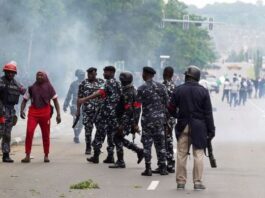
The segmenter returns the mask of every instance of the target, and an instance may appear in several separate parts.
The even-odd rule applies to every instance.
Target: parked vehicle
[[[199,83],[207,89],[208,89],[210,93],[213,92],[217,93],[218,95],[220,88],[220,84],[219,86],[218,79],[214,76],[206,76],[205,79],[201,79]]]

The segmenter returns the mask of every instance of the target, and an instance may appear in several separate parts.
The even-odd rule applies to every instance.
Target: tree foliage
[[[254,71],[255,77],[256,79],[260,78],[260,74],[263,62],[262,54],[260,50],[258,49],[256,52],[254,60]]]
[[[162,35],[161,44],[159,50],[160,53],[164,53],[169,54],[171,58],[168,64],[174,65],[178,70],[182,70],[188,65],[195,65],[203,67],[209,62],[213,62],[216,57],[211,39],[206,29],[201,28],[196,26],[196,24],[190,24],[189,30],[183,30],[182,23],[172,25],[166,25]],[[166,18],[181,19],[184,17],[182,16],[188,14],[186,5],[176,0],[169,0],[168,4],[165,6],[165,10]],[[190,20],[204,20],[202,17],[195,15],[190,15]]]
[[[113,63],[117,61],[124,61],[127,69],[134,70],[138,70],[149,61],[155,66],[159,67],[160,62],[159,57],[163,53],[171,56],[169,64],[175,66],[179,70],[188,65],[194,64],[202,67],[209,62],[213,61],[215,57],[210,37],[207,31],[199,27],[191,26],[189,31],[182,30],[181,26],[168,25],[162,30],[160,26],[164,11],[167,17],[181,19],[187,12],[185,5],[176,0],[169,0],[168,5],[162,0],[91,0],[66,0],[62,1],[52,0],[0,0],[0,42],[1,46],[0,53],[0,64],[4,64],[7,61],[14,59],[25,69],[42,65],[51,70],[64,72],[73,66],[83,65],[87,66],[91,64],[106,62]],[[192,18],[196,18],[203,19],[198,16],[192,15]]]

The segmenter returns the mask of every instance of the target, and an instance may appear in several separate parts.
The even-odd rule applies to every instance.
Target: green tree
[[[211,38],[206,30],[199,27],[195,24],[190,24],[189,30],[183,30],[181,22],[175,25],[170,24],[166,24],[163,30],[163,34],[160,47],[158,51],[161,54],[165,54],[170,55],[171,59],[170,58],[169,64],[174,65],[177,70],[183,70],[186,66],[191,65],[196,65],[200,67],[204,67],[208,63],[214,61],[216,57],[211,40]],[[181,3],[176,0],[169,0],[168,4],[165,5],[164,11],[167,18],[182,19],[184,15],[188,14],[185,4]],[[190,15],[190,19],[197,20],[203,20],[203,18],[199,16],[194,15]]]
[[[57,72],[66,72],[67,68],[74,66],[102,62],[108,62],[113,63],[117,61],[124,61],[126,69],[139,71],[141,66],[146,65],[149,59],[153,66],[159,65],[159,55],[163,54],[167,54],[171,56],[170,63],[180,70],[186,65],[193,64],[203,67],[205,64],[214,60],[215,56],[212,46],[211,39],[207,31],[194,25],[191,26],[189,31],[183,31],[181,24],[176,26],[166,25],[165,29],[160,28],[163,12],[166,14],[166,17],[182,19],[183,15],[187,13],[186,6],[182,3],[176,0],[170,0],[167,5],[163,0],[99,0],[66,0],[62,1],[50,0],[4,0],[0,2],[1,11],[0,14],[0,39],[1,45],[6,47],[0,49],[0,64],[12,59],[17,60],[23,70],[32,66],[44,66],[49,70],[53,70],[53,76]],[[191,19],[203,19],[192,14]]]
[[[119,61],[125,61],[125,65],[130,66],[138,66],[146,63],[148,59],[154,59],[154,49],[158,47],[159,43],[159,26],[161,21],[163,1],[161,0],[156,1],[150,0],[132,0],[128,1],[118,0],[114,0],[110,1],[106,0],[101,1],[91,0],[87,0],[83,5],[87,8],[85,12],[81,13],[81,15],[85,16],[88,22],[88,26],[93,28],[92,36],[97,42],[99,47],[98,54],[99,59],[112,62]]]
[[[262,67],[262,55],[259,49],[258,51],[257,49],[256,54],[254,61],[254,71],[255,77],[257,80],[260,76],[260,72]]]

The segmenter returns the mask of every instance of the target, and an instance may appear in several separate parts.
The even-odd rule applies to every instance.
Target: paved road
[[[165,197],[202,197],[206,198],[210,197],[231,198],[239,197],[244,198],[248,197],[259,198],[263,198],[265,194],[265,173],[264,169],[265,160],[264,156],[265,144],[265,130],[263,126],[265,119],[265,101],[254,99],[248,102],[245,107],[230,108],[226,103],[221,103],[220,96],[213,95],[213,105],[217,110],[214,115],[216,120],[217,134],[214,144],[215,154],[218,165],[218,169],[211,169],[207,159],[205,159],[205,176],[204,180],[208,190],[201,192],[194,192],[191,177],[191,169],[192,157],[189,161],[189,180],[185,191],[176,191],[175,175],[163,176],[142,177],[140,174],[144,168],[144,163],[137,165],[135,154],[127,151],[125,153],[125,157],[127,168],[116,170],[109,169],[106,164],[101,163],[97,165],[86,163],[84,152],[84,144],[75,144],[72,142],[71,117],[65,114],[63,117],[64,123],[60,126],[53,125],[51,156],[51,164],[43,164],[43,156],[41,143],[41,139],[34,139],[33,154],[34,158],[30,164],[21,164],[20,161],[24,156],[24,149],[23,145],[17,145],[12,148],[12,156],[17,162],[9,165],[0,163],[0,197],[5,198],[16,197],[20,198],[39,197],[47,198],[60,197],[82,197],[103,198],[144,197],[148,198]],[[68,186],[89,179],[91,179],[100,185],[100,189],[92,190],[70,190]],[[104,148],[101,157],[101,162],[106,156],[106,151]],[[23,131],[21,127],[17,127],[17,131]],[[139,144],[139,138],[135,141]]]

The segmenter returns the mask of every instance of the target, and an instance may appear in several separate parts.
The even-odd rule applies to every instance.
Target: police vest
[[[5,77],[2,77],[0,80],[0,99],[5,107],[5,105],[8,105],[13,106],[17,104],[18,104],[19,100],[20,92],[20,87],[16,81],[14,80],[10,81],[10,82],[5,79]]]

